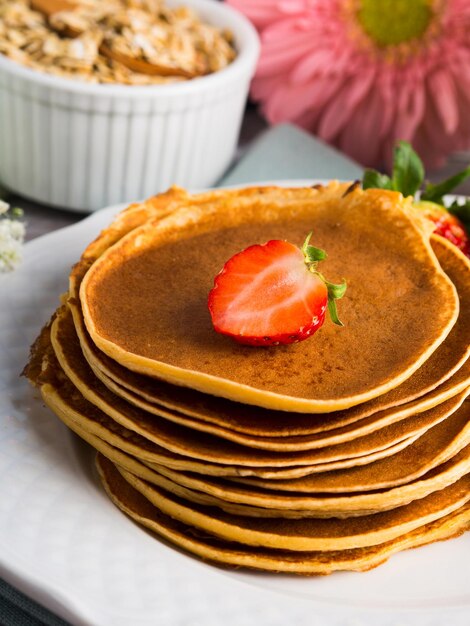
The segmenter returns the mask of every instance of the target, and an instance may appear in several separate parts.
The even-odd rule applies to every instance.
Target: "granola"
[[[202,22],[190,7],[169,8],[163,0],[79,0],[73,10],[57,12],[49,18],[31,8],[29,0],[0,0],[0,53],[30,68],[64,77],[98,83],[117,83],[129,85],[146,85],[180,81],[221,70],[236,57],[231,33]],[[155,75],[139,72],[138,62],[150,63],[156,67],[159,73]],[[126,65],[118,60],[123,54],[126,59]],[[133,66],[128,59],[137,61]]]

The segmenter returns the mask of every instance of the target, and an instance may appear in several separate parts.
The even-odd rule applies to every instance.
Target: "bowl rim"
[[[213,15],[221,22],[227,22],[224,26],[232,31],[239,48],[236,58],[226,67],[209,75],[178,83],[146,85],[100,84],[57,76],[29,68],[11,59],[0,53],[0,72],[19,77],[32,83],[62,91],[88,96],[99,96],[115,98],[123,97],[132,98],[194,94],[211,87],[219,87],[223,84],[231,83],[248,73],[251,79],[260,51],[260,41],[256,29],[244,15],[224,2],[213,0],[169,0],[168,4],[177,6],[182,5],[195,9],[202,18],[210,20]]]

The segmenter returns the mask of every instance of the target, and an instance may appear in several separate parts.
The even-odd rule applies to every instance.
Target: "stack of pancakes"
[[[455,536],[470,527],[470,402],[465,402],[470,384],[470,263],[453,245],[431,233],[431,225],[414,213],[411,201],[397,193],[332,183],[325,187],[295,189],[259,188],[191,195],[178,188],[127,209],[88,247],[71,273],[69,293],[34,345],[26,372],[48,405],[65,424],[97,450],[97,469],[107,492],[115,504],[142,525],[199,557],[220,563],[274,571],[316,574],[373,568],[399,550]],[[266,348],[244,347],[213,331],[206,299],[216,274],[233,254],[255,243],[282,238],[300,245],[310,230],[315,244],[329,252],[323,271],[333,281],[347,280],[349,290],[339,304],[344,329],[327,321],[312,339],[296,344]]]

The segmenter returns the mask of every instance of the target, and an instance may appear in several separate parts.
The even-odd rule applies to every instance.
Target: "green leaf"
[[[346,282],[339,284],[335,284],[325,281],[328,291],[328,295],[329,299],[339,299],[343,297],[346,291],[347,287]]]
[[[315,247],[309,244],[312,235],[311,231],[307,236],[302,247],[302,251],[304,255],[305,259],[307,263],[315,263],[323,260],[327,258],[327,253],[323,250]]]
[[[414,196],[423,183],[425,174],[423,164],[420,158],[409,143],[401,140],[397,145],[394,152],[394,162],[392,176],[393,189],[401,192],[405,197],[410,195]]]
[[[341,284],[334,284],[329,282],[325,280],[325,284],[327,288],[328,294],[328,309],[330,317],[333,323],[337,325],[343,326],[343,324],[339,318],[336,305],[336,300],[342,298],[346,292],[347,286],[345,281]]]
[[[304,256],[308,269],[322,280],[327,288],[328,308],[330,316],[333,322],[338,325],[343,326],[342,322],[339,319],[335,301],[343,297],[346,291],[347,286],[345,281],[341,284],[334,284],[329,282],[325,278],[317,269],[317,262],[325,259],[327,256],[326,252],[311,245],[309,243],[312,236],[312,231],[307,236],[302,246],[301,250]]]
[[[456,200],[449,206],[447,210],[453,215],[459,219],[463,223],[467,230],[470,234],[470,198],[468,198],[463,202]]]
[[[460,184],[470,177],[470,165],[462,171],[440,183],[436,184],[428,183],[424,191],[421,195],[422,200],[430,201],[444,206],[444,196],[450,193]]]
[[[364,174],[362,183],[363,189],[376,188],[393,190],[393,184],[390,177],[375,170],[367,169]]]
[[[329,300],[328,303],[328,311],[331,319],[333,323],[340,326],[344,326],[344,325],[341,321],[338,316],[336,304],[336,300]]]
[[[312,262],[311,263],[323,260],[327,258],[327,253],[323,250],[309,245],[306,249],[305,255],[306,255],[308,262]]]

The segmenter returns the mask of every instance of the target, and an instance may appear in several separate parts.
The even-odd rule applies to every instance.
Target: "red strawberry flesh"
[[[415,206],[422,210],[425,216],[433,222],[435,226],[434,232],[447,239],[461,250],[465,254],[470,258],[470,239],[463,224],[458,218],[447,211],[445,207],[428,201],[415,202]]]
[[[305,339],[313,334],[323,323],[328,303],[328,288],[320,276],[309,269],[302,251],[291,243],[279,240],[273,240],[261,245],[254,245],[232,257],[225,265],[214,281],[214,286],[209,295],[209,308],[215,330],[220,333],[228,335],[240,343],[255,345],[287,344]]]

